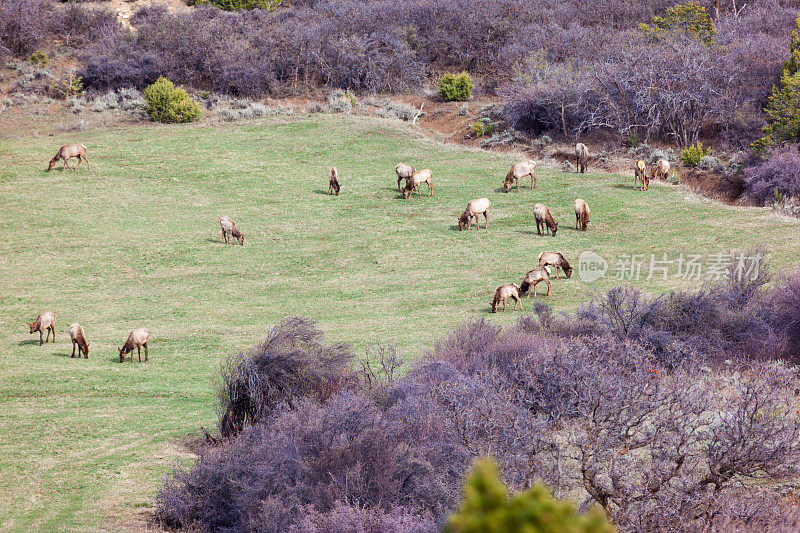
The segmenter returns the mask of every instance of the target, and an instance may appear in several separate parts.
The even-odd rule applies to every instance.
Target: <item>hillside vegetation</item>
[[[494,324],[512,324],[518,313],[489,315],[489,303],[497,284],[520,280],[542,250],[558,250],[574,261],[581,251],[592,250],[611,260],[622,254],[710,253],[766,245],[777,270],[794,268],[800,241],[798,222],[761,208],[728,207],[702,200],[673,185],[653,184],[648,192],[633,191],[631,178],[590,172],[584,176],[547,167],[539,170],[539,189],[502,194],[502,179],[517,155],[486,152],[432,142],[396,121],[337,116],[317,115],[234,125],[152,126],[82,133],[92,170],[43,172],[56,149],[75,136],[29,137],[0,145],[0,202],[4,207],[0,287],[0,384],[4,416],[0,425],[0,525],[3,529],[118,528],[143,525],[155,489],[176,459],[187,457],[185,437],[215,424],[212,381],[223,358],[249,347],[286,315],[305,315],[317,321],[332,341],[352,342],[355,356],[374,356],[378,343],[398,346],[402,358],[411,359],[467,318],[489,316]],[[611,272],[599,281],[554,280],[551,298],[541,298],[557,312],[577,308],[595,293],[620,283]],[[434,197],[404,201],[397,193],[394,165],[401,160],[433,169]],[[146,326],[152,334],[149,364],[120,364],[116,350],[134,327]],[[483,196],[494,202],[488,231],[458,232],[456,219],[469,199]],[[57,343],[40,347],[26,326],[42,308],[56,311]],[[536,235],[531,208],[537,200],[549,205],[560,224],[556,238]],[[75,320],[84,326],[92,349],[89,360],[69,359],[68,325]],[[245,246],[223,246],[218,221],[223,214],[234,219],[246,236]],[[675,276],[645,280],[634,284],[650,293],[699,285]],[[572,200],[579,195],[589,203],[593,213],[588,232],[573,230]],[[337,197],[327,195],[327,170],[337,165],[343,192]]]

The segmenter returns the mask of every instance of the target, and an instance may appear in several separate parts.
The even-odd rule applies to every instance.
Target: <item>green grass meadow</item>
[[[330,341],[349,341],[358,356],[373,354],[378,343],[396,345],[405,359],[413,360],[455,326],[473,317],[487,317],[500,324],[511,324],[520,313],[488,314],[493,291],[501,283],[521,280],[543,250],[560,251],[573,261],[586,249],[610,259],[623,254],[706,254],[765,245],[777,270],[796,268],[800,246],[800,221],[777,216],[767,209],[726,206],[699,198],[680,187],[655,184],[646,192],[632,190],[632,178],[593,172],[581,175],[540,167],[538,189],[502,193],[502,179],[519,154],[480,151],[426,139],[406,124],[382,119],[317,115],[244,124],[156,125],[0,141],[0,513],[0,530],[139,530],[147,528],[154,493],[175,461],[191,461],[190,442],[215,422],[213,379],[220,362],[229,354],[248,348],[285,316],[304,315],[318,321]],[[558,311],[573,310],[599,291],[619,283],[611,272],[599,281],[553,280],[551,297],[542,299]],[[433,170],[434,197],[404,201],[397,193],[394,167],[400,160]],[[58,147],[71,141],[87,144],[91,170],[43,172]],[[488,231],[458,232],[457,219],[469,199],[486,196],[493,202]],[[131,330],[142,325],[151,331],[150,362],[119,363],[117,351]],[[40,347],[27,326],[43,308],[56,311],[57,342]],[[532,212],[535,202],[547,203],[560,225],[557,238],[537,236]],[[90,359],[70,359],[69,323],[82,323],[90,344]],[[223,214],[233,218],[245,234],[245,247],[222,245],[219,220]],[[697,285],[675,276],[634,282],[651,293]],[[593,210],[588,233],[575,231],[572,200],[582,196]],[[339,197],[327,196],[328,167],[338,166],[342,191]]]

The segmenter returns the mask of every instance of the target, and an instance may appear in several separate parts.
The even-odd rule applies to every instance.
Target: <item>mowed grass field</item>
[[[250,347],[284,316],[303,315],[318,321],[330,341],[349,341],[358,356],[373,354],[378,343],[395,346],[411,361],[447,332],[471,317],[488,317],[499,324],[513,323],[519,313],[489,315],[489,303],[498,284],[520,280],[543,250],[561,251],[572,261],[586,249],[612,260],[621,254],[708,253],[766,245],[778,271],[796,267],[800,245],[800,223],[757,208],[730,207],[699,199],[679,187],[654,184],[648,192],[633,191],[631,178],[592,172],[582,175],[541,167],[538,189],[504,194],[500,184],[511,163],[522,155],[478,151],[428,140],[403,123],[359,117],[313,116],[245,124],[134,127],[112,131],[0,140],[0,530],[121,530],[146,528],[154,493],[175,462],[192,460],[187,444],[215,422],[213,380],[220,362],[228,355]],[[552,296],[542,299],[559,312],[574,309],[599,291],[619,283],[611,272],[599,281],[554,280]],[[434,197],[403,201],[397,193],[394,166],[402,160],[434,171]],[[69,142],[86,143],[92,170],[43,172],[58,147]],[[489,231],[458,232],[456,219],[468,200],[485,196],[492,201]],[[142,326],[151,331],[150,363],[119,363],[117,349],[133,328]],[[56,311],[57,342],[40,347],[26,325],[44,308]],[[556,238],[535,235],[533,203],[547,203],[561,226]],[[89,359],[70,359],[69,323],[82,323],[91,346]],[[245,247],[222,245],[219,223],[221,215],[233,217],[247,237]],[[574,231],[572,200],[582,196],[593,210],[589,232]],[[634,283],[651,293],[694,285],[673,275]],[[327,196],[327,171],[337,165],[343,189],[339,197]]]

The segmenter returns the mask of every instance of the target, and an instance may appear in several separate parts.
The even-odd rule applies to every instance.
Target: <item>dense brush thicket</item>
[[[758,162],[753,166],[744,170],[744,185],[748,195],[762,203],[778,200],[782,195],[800,198],[800,151],[798,145],[788,145],[781,147],[775,148],[766,160]]]
[[[643,139],[655,136],[688,147],[702,134],[722,134],[733,146],[745,146],[761,135],[764,106],[788,56],[788,37],[800,7],[796,0],[766,0],[739,5],[725,0],[709,1],[688,9],[689,25],[669,11],[674,1],[578,0],[407,0],[307,0],[270,10],[226,12],[207,5],[178,15],[157,4],[140,10],[131,20],[137,31],[131,33],[103,12],[80,16],[81,6],[55,7],[47,0],[8,0],[0,15],[0,36],[4,50],[25,57],[50,34],[84,50],[81,73],[88,89],[105,90],[127,87],[143,88],[162,75],[180,85],[237,96],[254,97],[303,93],[322,87],[374,92],[421,92],[426,83],[434,83],[444,73],[465,70],[480,80],[478,90],[505,95],[507,121],[520,131],[536,134],[545,132],[567,135],[602,129]]]
[[[779,358],[797,359],[800,349],[800,272],[765,287],[766,277],[650,299],[630,287],[613,289],[574,315],[554,315],[543,304],[506,331],[481,319],[468,323],[443,340],[400,378],[383,358],[385,372],[353,372],[344,346],[323,344],[320,332],[307,320],[291,319],[278,326],[264,343],[223,366],[221,428],[228,436],[221,445],[205,447],[194,467],[176,470],[159,494],[156,516],[162,526],[210,531],[278,531],[411,532],[439,530],[459,504],[463,477],[477,456],[493,456],[500,466],[506,484],[516,492],[543,481],[557,496],[600,506],[623,531],[664,530],[730,531],[745,527],[779,532],[800,527],[797,508],[771,483],[797,476],[800,416],[796,407],[796,376]],[[248,382],[242,422],[231,431],[230,420],[238,409],[229,392],[240,388]]]

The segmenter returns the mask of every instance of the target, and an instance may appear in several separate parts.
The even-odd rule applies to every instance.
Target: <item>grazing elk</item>
[[[428,189],[428,196],[432,196],[432,171],[429,169],[423,169],[413,173],[407,181],[405,188],[403,190],[403,196],[406,200],[413,195],[414,190],[416,190],[421,200],[421,192],[420,187],[422,183],[427,183]]]
[[[519,180],[526,176],[530,176],[531,180],[531,189],[535,189],[537,180],[535,174],[536,162],[532,160],[528,160],[526,161],[518,162],[513,165],[504,180],[503,185],[505,192],[508,192],[516,181],[516,188],[519,193]]]
[[[69,330],[72,343],[72,353],[71,358],[75,358],[75,353],[76,345],[78,348],[78,357],[80,357],[83,352],[84,357],[88,360],[89,349],[89,345],[86,340],[83,327],[77,323],[72,323]]]
[[[585,173],[589,156],[588,149],[585,144],[581,143],[577,143],[575,147],[576,161],[576,173]]]
[[[540,268],[548,265],[555,267],[555,271],[556,279],[558,279],[558,273],[559,269],[563,270],[567,278],[571,278],[573,270],[568,262],[561,253],[546,251],[539,254],[538,259]]]
[[[139,328],[132,331],[122,348],[119,349],[120,363],[124,362],[126,354],[131,353],[131,362],[133,362],[133,357],[132,352],[135,347],[138,351],[139,362],[141,362],[141,348],[144,347],[145,351],[145,362],[148,362],[148,351],[149,331],[144,328]]]
[[[555,236],[557,231],[558,225],[552,216],[548,207],[538,202],[534,207],[534,212],[537,228],[537,233],[541,236],[541,228],[545,228],[547,235],[552,231],[552,236]]]
[[[49,340],[52,331],[53,341],[51,342],[55,343],[55,329],[54,322],[55,314],[51,311],[41,311],[33,322],[29,324],[30,330],[30,335],[38,331],[40,334],[40,346]],[[47,337],[43,340],[44,331],[47,331]]]
[[[49,172],[53,168],[59,159],[63,160],[63,168],[66,168],[70,170],[75,170],[78,168],[82,161],[86,161],[88,167],[90,170],[90,165],[86,155],[87,147],[82,144],[71,144],[62,146],[53,158],[50,160],[48,170]],[[72,158],[78,158],[78,163],[74,169],[68,165],[68,160]]]
[[[481,198],[479,199],[471,200],[462,214],[459,219],[459,230],[470,229],[471,227],[471,221],[474,216],[477,229],[479,229],[479,215],[483,214],[485,218],[485,228],[488,229],[488,211],[491,206],[490,201],[486,198]]]
[[[235,222],[228,217],[225,216],[220,219],[220,223],[222,230],[223,241],[226,245],[229,244],[229,236],[233,236],[242,246],[244,242],[244,236],[238,229]],[[236,244],[234,241],[232,244]]]
[[[403,163],[399,163],[395,168],[397,176],[397,180],[398,192],[402,193],[403,188],[401,186],[401,182],[404,180],[408,181],[411,177],[416,171],[414,166]]]
[[[668,180],[671,168],[670,163],[666,160],[660,159],[657,163],[653,172],[653,179],[659,179]]]
[[[492,313],[496,313],[497,307],[502,301],[503,307],[503,312],[505,312],[506,304],[506,299],[511,298],[514,302],[514,311],[517,311],[517,304],[519,304],[520,309],[523,310],[520,295],[520,287],[515,283],[508,283],[497,287],[493,300],[491,304]]]
[[[649,186],[649,177],[647,173],[647,166],[643,160],[638,160],[635,166],[634,181],[634,190],[638,189],[637,188],[637,184],[640,184],[640,190],[648,190]]]
[[[329,177],[329,185],[328,194],[334,194],[338,196],[340,189],[340,185],[338,181],[338,172],[336,167],[331,167]]]
[[[528,272],[524,278],[520,286],[520,292],[526,294],[526,301],[530,296],[530,289],[533,288],[534,298],[536,298],[536,285],[540,282],[544,281],[548,287],[547,296],[550,296],[551,286],[549,273],[543,265]]]
[[[576,217],[576,229],[579,229],[586,232],[588,225],[589,221],[589,217],[590,211],[587,203],[583,199],[577,198],[579,199],[574,200],[573,205]]]

